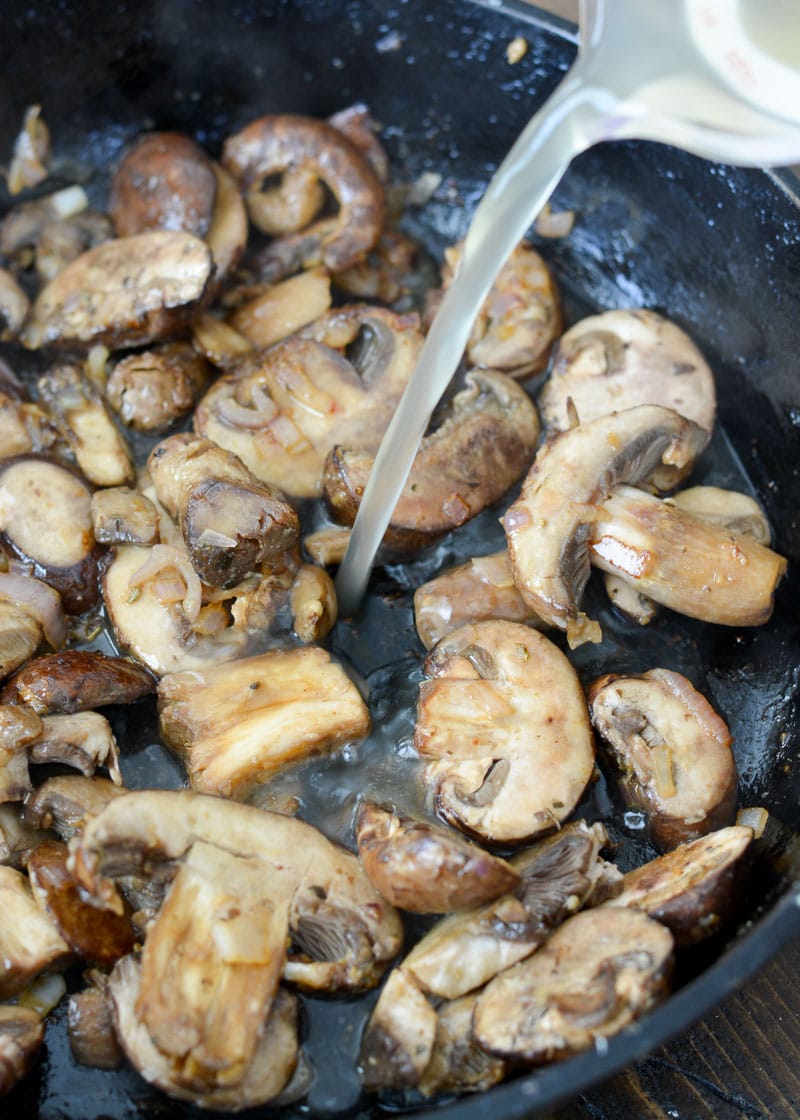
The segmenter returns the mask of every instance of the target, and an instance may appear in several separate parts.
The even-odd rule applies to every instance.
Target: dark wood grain
[[[557,1112],[551,1120],[800,1120],[800,943],[793,943],[783,950],[757,977],[690,1030],[645,1059]]]

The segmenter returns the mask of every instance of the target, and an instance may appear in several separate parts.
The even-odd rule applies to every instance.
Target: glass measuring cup
[[[336,584],[341,614],[353,614],[363,596],[380,542],[404,486],[432,412],[447,387],[470,337],[474,318],[499,272],[575,156],[598,142],[617,139],[646,139],[676,145],[704,158],[746,166],[778,166],[800,161],[800,72],[791,64],[800,54],[800,5],[792,0],[580,0],[580,47],[575,63],[543,107],[532,118],[496,172],[476,210],[466,238],[458,274],[443,299],[412,376],[375,459]]]

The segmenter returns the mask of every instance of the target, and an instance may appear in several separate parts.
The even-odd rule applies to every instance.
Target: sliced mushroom
[[[233,1112],[269,1103],[278,1096],[290,1080],[297,1064],[298,1055],[297,1026],[298,1011],[296,998],[285,992],[279,991],[252,1061],[242,1078],[236,1084],[201,1090],[191,1090],[175,1080],[172,1065],[156,1048],[138,1012],[141,967],[135,956],[127,956],[117,964],[110,977],[109,994],[113,1004],[116,1032],[127,1057],[142,1077],[174,1098],[192,1102],[204,1108]]]
[[[108,208],[118,237],[122,238],[153,230],[185,231],[202,239],[207,235],[211,223],[217,191],[217,182],[210,159],[199,145],[188,137],[174,132],[153,132],[140,137],[125,153],[113,176]]]
[[[637,587],[631,584],[614,572],[603,571],[603,578],[605,589],[609,599],[615,607],[625,615],[642,626],[648,625],[658,616],[659,606],[655,601],[639,591]]]
[[[18,1005],[0,1005],[0,1098],[5,1095],[24,1077],[31,1067],[44,1039],[44,1024],[40,1015],[32,1009]]]
[[[29,452],[41,452],[52,448],[57,441],[58,437],[52,420],[38,405],[18,398],[0,390],[0,458],[5,459]]]
[[[676,413],[655,405],[642,405],[571,428],[540,449],[518,497],[503,518],[515,581],[526,603],[549,624],[566,631],[570,646],[601,639],[600,626],[580,611],[580,600],[589,576],[589,552],[588,543],[603,500],[618,482],[647,483],[659,489],[671,489],[690,468],[708,441],[708,433]]]
[[[421,820],[365,802],[360,808],[356,824],[356,837],[360,858],[369,878],[382,895],[399,908],[418,913],[446,913],[485,903],[513,889],[520,881],[519,875],[506,861],[494,856],[456,834]]]
[[[245,249],[248,235],[248,220],[245,205],[234,178],[216,162],[212,160],[212,167],[216,181],[216,198],[210,225],[204,238],[211,252],[215,270],[212,280],[212,287],[216,290],[239,261]]]
[[[25,823],[37,829],[53,829],[63,841],[70,840],[84,825],[90,817],[95,816],[113,799],[127,792],[124,788],[103,777],[97,776],[88,777],[77,774],[61,775],[46,778],[26,799],[23,813]]]
[[[36,243],[35,254],[35,266],[38,277],[45,283],[51,281],[65,268],[85,252],[111,239],[113,235],[112,224],[106,215],[93,210],[86,209],[72,216],[49,221],[42,227]]]
[[[115,1070],[123,1066],[124,1056],[114,1033],[113,1010],[110,999],[105,990],[106,984],[91,984],[81,991],[70,995],[67,1008],[68,1039],[73,1060],[79,1064],[105,1070]]]
[[[576,673],[563,653],[543,635],[518,623],[488,621],[462,627],[445,637],[428,656],[424,667],[430,679],[421,683],[414,743],[426,763],[424,778],[439,812],[452,824],[493,843],[516,843],[559,826],[573,811],[595,768],[593,742],[585,699]]]
[[[424,438],[384,539],[389,548],[416,549],[461,525],[498,499],[521,477],[531,462],[539,436],[539,423],[535,407],[525,392],[501,372],[475,369],[466,375],[466,387],[454,397],[439,428]],[[337,520],[353,524],[375,459],[373,451],[345,445],[335,446],[325,462],[324,487],[326,502]]]
[[[135,482],[135,468],[130,450],[112,420],[106,404],[76,365],[61,365],[53,368],[38,379],[37,384],[40,400],[45,404],[59,431],[72,452],[83,475],[95,486],[120,486]]]
[[[708,523],[683,512],[677,503],[662,501],[633,487],[619,485],[606,495],[597,511],[589,546],[590,563],[619,577],[647,597],[682,614],[720,625],[754,626],[763,624],[771,617],[775,590],[786,571],[786,559],[751,538]]]
[[[248,300],[231,315],[229,324],[251,342],[254,347],[265,348],[287,337],[326,313],[331,305],[330,277],[326,269],[317,267],[268,286],[259,294]]]
[[[433,283],[436,270],[434,262],[426,257],[420,244],[400,230],[385,227],[376,245],[363,261],[344,271],[336,273],[333,278],[336,288],[353,298],[376,301],[399,309],[421,306],[423,293]]]
[[[367,1090],[375,1090],[387,1087],[402,1089],[416,1087],[430,1061],[436,1037],[437,1023],[437,1012],[413,980],[401,967],[393,970],[387,979],[362,1037],[359,1058],[359,1066],[362,1083]]]
[[[321,642],[330,632],[337,621],[338,607],[334,582],[323,569],[311,564],[302,564],[298,570],[291,587],[290,596],[290,604],[293,630],[302,643],[307,644]]]
[[[30,746],[41,735],[43,728],[41,719],[33,712],[13,704],[0,704],[0,802],[12,802],[21,801],[32,788],[28,768]]]
[[[284,976],[306,987],[350,990],[373,986],[401,947],[402,927],[397,912],[373,889],[355,856],[331,843],[314,827],[299,820],[219,798],[183,791],[152,790],[132,792],[116,799],[86,824],[74,850],[75,870],[84,887],[101,899],[109,893],[103,875],[123,876],[166,861],[180,860],[198,839],[244,858],[264,861],[264,875],[276,877],[276,887],[287,880],[294,884],[289,918],[293,942]]]
[[[549,269],[542,257],[529,245],[523,242],[514,251],[500,272],[477,316],[467,348],[467,357],[471,365],[501,370],[515,377],[525,377],[544,368],[547,362],[551,346],[561,332],[560,297]],[[446,251],[443,284],[445,290],[450,286],[457,272],[463,249],[460,245]]]
[[[382,185],[369,165],[353,144],[338,130],[323,122],[288,114],[261,117],[227,140],[223,149],[222,164],[238,181],[252,210],[254,194],[256,207],[266,179],[299,167],[308,170],[327,186],[338,203],[338,212],[333,219],[322,219],[299,233],[286,235],[293,239],[289,254],[285,242],[267,249],[267,258],[283,276],[299,267],[323,263],[332,271],[348,268],[362,258],[376,243],[383,224],[385,208]],[[287,256],[292,260],[287,270],[284,262]],[[278,279],[277,274],[263,279]]]
[[[66,844],[55,840],[43,840],[31,855],[27,867],[33,895],[53,922],[62,938],[76,955],[100,966],[111,967],[120,957],[133,950],[135,939],[129,911],[119,912],[115,909],[99,906],[88,898],[68,867],[68,853]]]
[[[546,427],[562,430],[570,427],[568,400],[582,423],[613,412],[644,404],[662,405],[693,421],[709,434],[713,429],[716,411],[716,395],[713,374],[699,350],[686,333],[675,324],[649,309],[607,311],[581,320],[569,329],[557,343],[550,377],[537,398]]]
[[[51,152],[51,142],[49,129],[41,114],[41,104],[32,104],[26,109],[22,127],[14,142],[11,164],[6,175],[8,191],[10,195],[15,195],[28,188],[35,186],[47,178]]]
[[[113,347],[144,345],[168,335],[181,327],[196,310],[206,291],[213,267],[210,253],[206,245],[192,234],[170,231],[154,231],[106,242],[82,254],[46,285],[35,301],[21,338],[30,350],[53,345],[75,346],[101,343]]]
[[[164,430],[191,411],[198,399],[208,386],[210,378],[207,363],[189,344],[181,342],[168,342],[152,348],[125,356],[115,364],[108,378],[106,392],[109,402],[124,423],[138,431],[153,432]]]
[[[72,714],[108,705],[132,703],[155,691],[155,680],[146,670],[124,658],[105,655],[99,652],[69,649],[55,654],[41,656],[34,660],[7,682],[0,696],[0,702],[23,704],[39,715],[46,715],[56,712]]]
[[[506,1062],[486,1052],[473,1037],[472,1022],[478,995],[473,994],[457,1000],[446,1002],[437,1008],[436,1034],[430,1059],[419,1081],[419,1090],[427,1097],[443,1093],[481,1092],[501,1081],[509,1070]]]
[[[448,916],[441,920],[421,939],[404,960],[402,966],[422,990],[434,997],[452,1000],[478,989],[499,972],[533,953],[565,918],[594,896],[602,884],[622,876],[598,855],[607,840],[604,827],[579,821],[566,826],[554,836],[540,842],[509,861],[522,880],[513,891],[482,907]]]
[[[33,655],[41,644],[43,635],[40,623],[24,605],[19,605],[5,599],[0,599],[0,681],[15,671]]]
[[[44,971],[62,969],[71,961],[71,952],[54,925],[33,898],[26,877],[20,872],[8,867],[0,866],[0,961],[0,999],[9,999],[20,994],[34,978]]]
[[[7,341],[18,336],[29,310],[30,302],[27,296],[10,272],[0,267],[0,341]]]
[[[715,934],[731,919],[742,904],[746,885],[752,866],[752,828],[735,824],[684,844],[627,873],[622,880],[621,892],[604,905],[622,906],[643,911],[669,928],[677,946],[693,945]]]
[[[105,766],[114,784],[121,784],[117,744],[108,720],[98,712],[82,711],[71,714],[44,715],[42,731],[30,746],[30,760],[34,763],[44,763],[59,762],[77,769],[86,776],[91,776],[98,766]]]
[[[367,161],[380,181],[385,183],[389,178],[389,163],[388,156],[379,138],[380,127],[371,114],[366,104],[358,102],[334,113],[328,119],[328,123],[344,135],[361,153]]]
[[[309,534],[304,538],[303,543],[305,549],[315,564],[327,566],[341,563],[347,550],[351,534],[351,529],[335,526],[328,526]]]
[[[31,852],[50,834],[39,828],[31,827],[23,818],[23,805],[7,803],[0,805],[0,864],[11,866],[19,870],[23,869]]]
[[[717,526],[739,536],[746,536],[765,546],[769,546],[772,539],[772,532],[765,513],[759,504],[750,495],[713,486],[694,486],[680,491],[665,500],[683,512],[707,524]]]
[[[239,358],[252,352],[253,347],[247,339],[223,320],[210,313],[203,313],[196,317],[192,325],[192,337],[194,346],[213,367],[226,371],[235,366]]]
[[[99,553],[92,532],[90,487],[79,475],[56,461],[30,453],[0,463],[0,536],[15,555],[32,566],[32,574],[59,592],[64,610],[79,615],[96,603]]]
[[[414,593],[414,611],[417,633],[426,649],[430,649],[449,633],[463,625],[493,619],[521,623],[536,627],[544,625],[523,599],[516,587],[507,550],[475,558],[446,571],[420,586]]]
[[[481,1047],[519,1062],[538,1063],[573,1055],[617,1033],[651,1009],[667,993],[671,977],[673,938],[665,927],[638,912],[617,908],[581,912],[568,919],[536,954],[495,978],[478,998],[474,1014],[474,1033]]]
[[[344,744],[364,737],[370,728],[369,713],[355,685],[327,652],[318,647],[272,651],[250,658],[205,669],[164,675],[159,686],[160,732],[165,743],[183,757],[193,789],[243,800],[257,783],[264,782],[285,767],[315,755],[332,752]]]
[[[8,211],[0,224],[0,253],[20,266],[27,267],[32,263],[33,253],[44,229],[51,223],[72,219],[86,210],[89,204],[88,196],[82,186],[72,185],[39,198],[21,202]]]
[[[298,546],[300,530],[298,515],[276,490],[255,478],[236,456],[206,439],[181,432],[158,443],[148,458],[148,467],[159,502],[179,524],[193,566],[205,583],[214,586],[236,584],[264,564],[278,562]]]
[[[588,696],[593,724],[604,740],[612,759],[621,772],[621,788],[629,804],[648,813],[651,837],[661,848],[669,848],[730,824],[736,815],[737,775],[729,728],[708,702],[682,675],[665,669],[652,669],[638,676],[603,675],[590,686]]]
[[[93,531],[96,542],[104,544],[116,544],[129,543],[146,545],[155,544],[159,538],[159,519],[157,510],[151,501],[139,491],[121,486],[98,490],[92,495],[91,506]]]

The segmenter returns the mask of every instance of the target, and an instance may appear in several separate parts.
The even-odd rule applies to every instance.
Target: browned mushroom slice
[[[268,874],[262,861],[245,859],[197,841],[179,868],[144,944],[137,1010],[156,1048],[169,1061],[175,1081],[193,1090],[236,1084],[243,1076],[254,1055],[261,1028],[276,993],[287,956],[290,890],[281,886],[281,877]]]
[[[708,433],[676,413],[657,405],[643,405],[580,425],[559,435],[541,449],[524,483],[519,499],[511,505],[503,520],[516,584],[526,602],[549,624],[566,631],[570,646],[601,639],[600,626],[580,611],[580,601],[590,572],[588,543],[603,500],[618,482],[649,483],[660,489],[670,489],[687,472],[707,443]]]
[[[135,956],[127,956],[117,964],[110,977],[109,994],[113,1004],[116,1033],[129,1060],[142,1077],[174,1098],[192,1102],[204,1108],[226,1111],[237,1111],[268,1103],[278,1096],[290,1080],[297,1064],[298,1053],[296,997],[279,990],[251,1063],[237,1084],[193,1090],[175,1081],[172,1065],[156,1048],[139,1014],[140,966]]]
[[[338,212],[333,220],[323,219],[297,234],[287,235],[293,239],[290,255],[293,264],[303,267],[323,263],[333,271],[347,268],[361,259],[376,243],[384,221],[385,207],[383,190],[379,180],[359,151],[341,132],[329,125],[309,118],[286,114],[260,117],[224,143],[222,165],[235,176],[252,208],[251,197],[263,192],[265,180],[299,167],[310,172],[327,186],[338,202]],[[269,258],[285,276],[286,245],[267,251]],[[264,279],[278,279],[276,274]]]
[[[374,890],[355,856],[330,842],[317,829],[299,820],[219,798],[183,791],[149,790],[130,793],[109,803],[100,814],[87,823],[75,848],[75,869],[84,887],[103,899],[109,884],[102,877],[110,873],[118,877],[182,858],[198,839],[238,856],[265,861],[264,876],[290,877],[294,884],[290,915],[290,927],[294,942],[285,971],[286,978],[307,987],[349,990],[373,986],[401,946],[402,928],[397,911]]]
[[[9,867],[0,866],[0,967],[0,999],[9,999],[21,993],[35,977],[45,970],[65,968],[71,958],[70,950],[52,922],[41,909],[32,896],[26,877],[21,873]]]
[[[248,234],[248,221],[246,208],[234,178],[216,162],[212,161],[212,167],[216,180],[216,199],[210,225],[204,239],[211,252],[215,268],[211,286],[217,290],[225,278],[238,262],[246,246]]]
[[[520,876],[521,882],[512,892],[485,906],[446,917],[437,923],[418,943],[404,960],[402,967],[424,991],[437,998],[455,999],[479,988],[499,972],[533,953],[565,918],[594,896],[599,887],[621,874],[600,858],[599,853],[607,839],[604,827],[579,821],[566,826],[558,833],[510,860],[511,865]]]
[[[385,183],[389,177],[389,163],[388,156],[379,138],[380,126],[373,118],[366,103],[358,102],[334,113],[328,119],[328,123],[346,136],[349,141],[359,150],[372,168],[379,180]]]
[[[124,423],[139,431],[156,432],[165,429],[190,411],[209,383],[209,372],[205,360],[188,344],[181,342],[169,342],[144,351],[128,355],[115,364],[108,378],[106,389],[108,400]]]
[[[206,584],[216,586],[236,584],[266,563],[275,563],[298,546],[300,529],[298,515],[276,490],[256,478],[234,454],[203,438],[182,432],[161,441],[149,455],[148,466],[159,502],[179,524],[194,568]]]
[[[369,713],[355,685],[328,653],[319,647],[272,651],[258,656],[197,671],[166,674],[159,684],[160,729],[164,742],[183,757],[193,789],[243,800],[255,785],[265,781],[286,766],[318,754],[332,752],[344,744],[364,737],[369,731]]]
[[[135,480],[135,469],[130,451],[113,421],[105,403],[75,365],[60,365],[38,378],[37,387],[41,401],[46,405],[62,436],[72,452],[83,475],[96,486],[114,486],[130,484]]]
[[[104,1070],[115,1070],[121,1067],[124,1057],[114,1032],[113,1007],[105,989],[106,984],[92,984],[81,991],[70,995],[67,1007],[68,1040],[72,1057],[76,1063]]]
[[[36,244],[35,265],[38,277],[44,282],[50,282],[73,261],[90,249],[111,239],[113,235],[112,223],[104,213],[86,209],[77,214],[47,222],[40,231]]]
[[[211,161],[202,148],[187,136],[172,132],[152,132],[138,139],[124,155],[113,176],[108,208],[118,237],[127,237],[150,230],[185,231],[203,239],[210,227],[216,196],[217,184]]]
[[[119,912],[115,909],[100,906],[89,899],[68,867],[68,850],[66,844],[53,840],[43,840],[31,855],[27,867],[33,894],[55,925],[60,935],[75,954],[83,959],[110,968],[120,957],[133,950],[135,939],[129,911]]]
[[[10,272],[0,267],[0,340],[7,341],[17,336],[21,329],[29,310],[30,304],[27,296]]]
[[[89,818],[96,815],[113,799],[124,794],[127,790],[100,776],[87,777],[76,773],[49,777],[26,798],[24,809],[24,822],[30,826],[39,829],[53,829],[63,841],[70,840],[83,826]]]
[[[150,674],[140,666],[123,658],[110,656],[94,651],[65,650],[59,653],[39,657],[31,662],[8,682],[0,695],[0,702],[24,704],[40,715],[46,715],[54,712],[71,713],[84,711],[107,705],[131,703],[155,691],[155,682]]]
[[[712,486],[695,486],[678,492],[665,500],[685,513],[709,525],[715,525],[737,535],[750,537],[761,545],[770,546],[772,533],[765,513],[757,501],[747,494]]]
[[[478,998],[473,1019],[476,1040],[488,1050],[520,1062],[539,1063],[569,1056],[594,1045],[597,1040],[611,1037],[652,1008],[667,993],[671,977],[673,940],[667,928],[638,912],[619,908],[606,908],[578,913],[563,924],[537,953],[495,978]]]
[[[591,727],[581,684],[565,655],[543,635],[520,624],[492,620],[462,627],[448,635],[430,653],[424,666],[430,678],[420,685],[414,744],[427,763],[423,779],[432,791],[436,808],[447,820],[470,833],[494,843],[516,843],[555,828],[572,813],[594,770],[594,753]]]
[[[222,377],[203,398],[194,414],[195,431],[237,455],[257,477],[297,497],[320,496],[325,455],[338,442],[375,452],[418,358],[423,341],[416,315],[401,316],[382,308],[358,306],[333,311],[303,331],[303,336],[289,339],[266,351],[243,357],[231,373]]]
[[[0,1097],[6,1095],[28,1072],[42,1044],[44,1037],[44,1024],[40,1015],[32,1009],[17,1005],[1,1005],[0,1010]]]
[[[253,347],[246,338],[221,319],[210,313],[197,315],[192,325],[192,338],[194,347],[203,355],[210,364],[219,369],[227,371],[233,367],[243,355],[252,352]]]
[[[437,1012],[413,980],[400,967],[393,970],[386,981],[362,1037],[359,1059],[359,1066],[362,1083],[368,1091],[387,1087],[398,1088],[411,1088],[417,1085],[431,1058],[437,1031]]]
[[[523,242],[515,250],[498,275],[487,298],[479,311],[467,349],[468,360],[472,365],[499,369],[515,377],[525,377],[545,367],[551,347],[561,331],[560,298],[550,271],[541,256],[529,245]],[[462,246],[446,250],[443,282],[445,290],[451,284],[461,258]]]
[[[31,743],[29,752],[31,763],[59,762],[77,769],[86,776],[91,776],[98,766],[105,766],[115,784],[121,784],[117,744],[108,720],[98,712],[82,711],[71,714],[45,715],[42,720],[43,727],[39,736]]]
[[[621,892],[604,905],[622,906],[643,911],[669,928],[678,946],[692,945],[718,932],[733,916],[742,905],[745,887],[751,868],[753,830],[747,826],[733,825],[686,843],[627,873],[622,880]]]
[[[691,420],[710,433],[715,425],[716,395],[713,374],[698,348],[678,326],[652,311],[637,309],[608,311],[584,319],[572,326],[560,339],[554,357],[551,375],[538,397],[543,420],[548,427],[563,430],[571,426],[567,402],[572,400],[572,406],[582,423],[621,409],[643,404],[660,404]]]
[[[453,398],[440,426],[422,440],[407,482],[394,511],[385,539],[388,547],[416,549],[469,520],[497,500],[522,476],[532,460],[539,434],[538,416],[531,400],[517,384],[498,371],[474,369],[465,376],[466,387]],[[345,444],[333,448],[325,463],[324,484],[325,498],[336,519],[353,524],[374,462],[374,452]]]
[[[399,908],[418,913],[446,913],[482,904],[509,891],[519,883],[519,875],[506,861],[494,856],[456,834],[434,825],[366,803],[359,810],[356,826],[356,837],[360,858],[370,879],[383,896]]]
[[[487,1089],[501,1081],[509,1070],[506,1062],[486,1052],[476,1041],[472,1029],[472,1021],[478,994],[472,994],[460,999],[443,1003],[437,1009],[436,1035],[430,1059],[419,1082],[419,1090],[426,1096],[444,1093],[478,1092]]]
[[[651,599],[682,614],[716,624],[731,626],[754,626],[764,624],[772,614],[775,589],[786,571],[787,560],[747,535],[734,533],[682,512],[677,504],[666,502],[632,487],[619,485],[602,500],[591,529],[589,556],[592,565],[614,574]]]
[[[115,347],[143,345],[172,333],[189,319],[204,296],[212,271],[211,255],[206,245],[192,234],[170,231],[155,231],[109,241],[82,254],[46,285],[37,298],[21,337],[30,350],[51,345],[83,345],[99,343]]]
[[[91,504],[92,522],[95,539],[101,544],[115,544],[128,543],[148,545],[156,543],[159,538],[159,519],[157,510],[151,501],[139,491],[121,486],[98,490],[92,495]]]
[[[311,564],[302,564],[293,581],[290,593],[290,605],[293,622],[293,629],[298,638],[305,644],[320,642],[326,637],[336,623],[338,608],[334,582],[323,569]]]
[[[50,834],[37,827],[31,827],[23,818],[23,805],[6,803],[0,805],[0,864],[11,866],[20,870],[24,868],[30,854],[45,838],[49,838]]]
[[[621,677],[610,674],[595,680],[588,693],[593,724],[605,742],[612,758],[621,771],[621,786],[625,797],[632,806],[648,812],[651,837],[661,848],[669,848],[732,823],[736,810],[737,774],[728,727],[703,696],[679,673],[655,668],[638,676]]]
[[[33,712],[13,704],[0,704],[0,802],[21,801],[32,788],[28,771],[29,751],[30,745],[41,735],[43,728],[42,720]]]
[[[326,269],[318,267],[268,286],[262,292],[246,302],[235,311],[230,318],[230,325],[252,343],[254,347],[265,348],[287,337],[326,313],[331,306],[330,277]]]
[[[414,610],[417,633],[426,649],[430,649],[446,635],[463,625],[491,619],[523,623],[536,627],[543,626],[542,622],[521,596],[515,585],[507,550],[472,559],[463,564],[448,570],[419,587],[414,593]]]

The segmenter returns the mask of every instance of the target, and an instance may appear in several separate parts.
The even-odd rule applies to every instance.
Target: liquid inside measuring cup
[[[800,161],[800,74],[784,61],[800,37],[800,2],[791,0],[603,0],[581,0],[579,53],[574,65],[541,110],[530,121],[495,174],[472,219],[457,275],[439,307],[416,367],[377,454],[336,582],[341,615],[353,614],[363,596],[377,552],[434,409],[452,379],[468,341],[473,322],[500,269],[524,235],[575,156],[597,142],[619,139],[650,139],[672,144],[706,158],[747,166],[781,165]],[[777,31],[764,32],[766,18],[778,21],[789,48],[772,54],[767,48]]]

